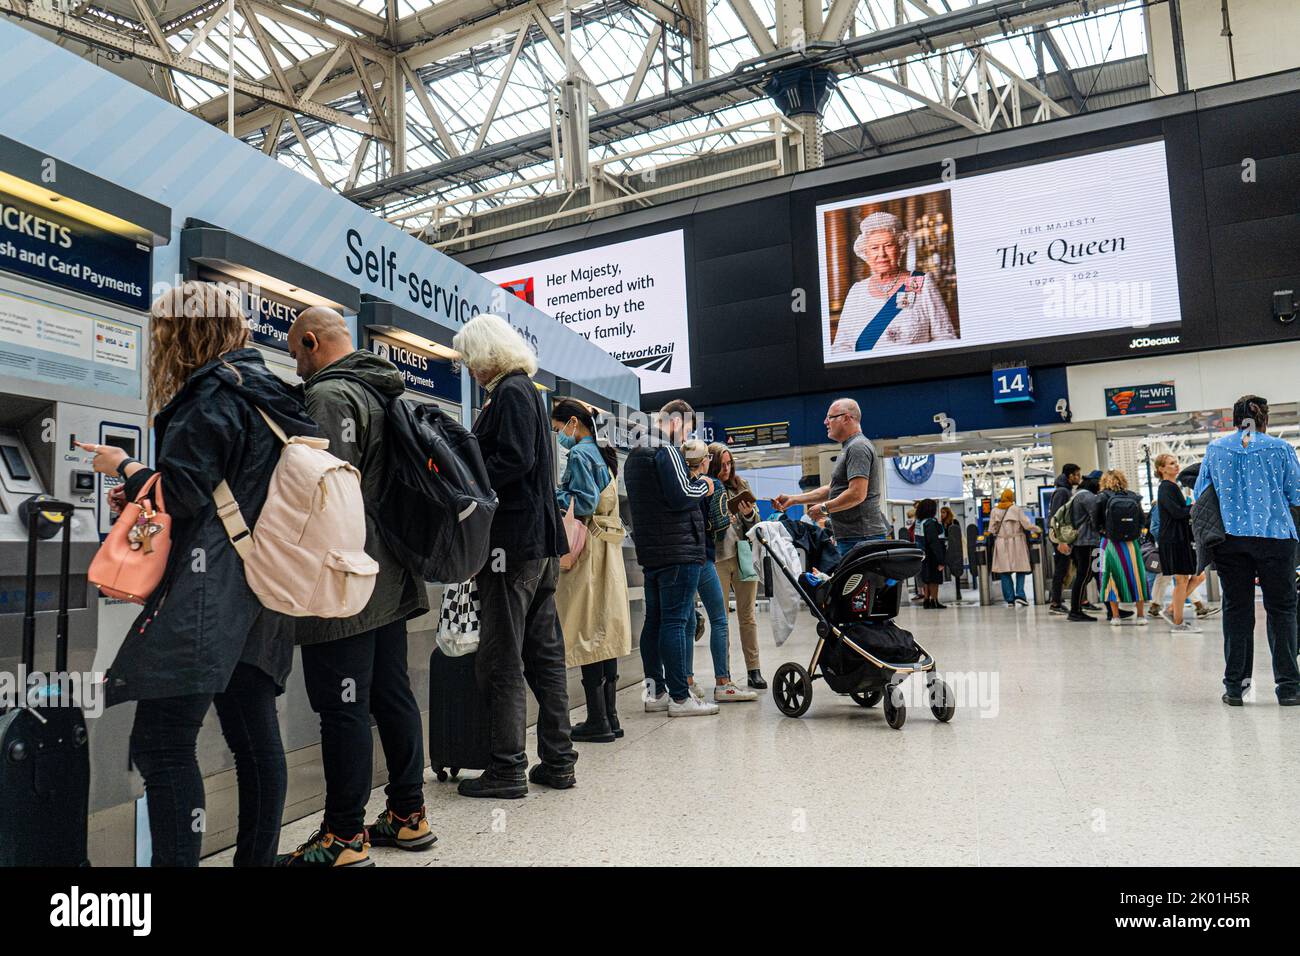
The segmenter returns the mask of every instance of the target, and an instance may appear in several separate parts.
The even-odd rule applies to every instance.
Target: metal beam
[[[826,41],[837,42],[843,38],[848,26],[858,6],[859,0],[832,0],[821,34],[821,39]]]
[[[460,155],[460,151],[430,99],[428,92],[423,83],[407,64],[405,60],[399,57],[398,61],[420,104],[422,109],[437,135],[444,148],[450,156],[455,157]]]
[[[226,8],[224,3],[203,25],[200,29],[196,31],[188,42],[176,56],[177,59],[185,59],[190,57],[193,53],[207,38],[211,32],[225,17]]]
[[[517,34],[508,58],[504,66],[488,108],[480,125],[473,148],[475,150],[481,148],[485,141],[490,127],[494,119],[502,97],[511,78],[514,68],[527,36],[527,29],[521,28]]]
[[[564,46],[564,41],[544,12],[539,8],[532,11],[532,17],[554,49],[562,61],[565,57]],[[576,72],[590,84],[589,95],[592,104],[598,112],[609,108],[608,103],[604,100],[596,86],[579,61],[575,50],[573,56]]]
[[[625,106],[635,101],[639,96],[655,52],[658,47],[663,29],[662,24],[657,24],[651,32],[644,48],[630,86],[623,102]]]
[[[285,111],[280,111],[277,117],[266,130],[262,150],[265,154],[274,158],[278,151],[278,141],[282,131],[286,116]]]
[[[322,15],[360,31],[372,38],[384,37],[388,23],[385,18],[367,11],[357,4],[335,0],[277,0],[278,6],[298,7]]]
[[[362,96],[363,102],[373,118],[383,130],[383,138],[391,141],[392,135],[387,125],[387,120],[378,106],[373,86],[370,80],[369,73],[358,52],[350,43],[347,51],[354,66],[356,85]]]
[[[159,64],[223,87],[227,84],[226,70],[191,58],[182,59],[148,42],[86,23],[61,13],[19,0],[0,0],[0,11],[45,26],[58,32],[98,46],[131,55],[145,62]],[[297,109],[297,103],[280,89],[255,81],[237,77],[234,84],[237,92],[284,109]],[[347,113],[312,102],[298,111],[319,120],[373,134],[378,132],[373,126]],[[215,101],[224,109],[224,95]]]
[[[1049,27],[1041,26],[1035,30],[1035,35],[1040,41],[1057,67],[1058,72],[1078,112],[1086,111],[1086,102],[1072,74],[1071,70],[1054,38]]]
[[[740,20],[750,38],[757,48],[760,55],[775,53],[777,48],[769,32],[756,13],[749,0],[727,0]]]
[[[298,96],[298,103],[308,103],[320,85],[337,63],[340,58],[346,51],[347,44],[341,43],[332,49],[329,56],[308,85]]]
[[[320,183],[328,189],[334,189],[333,185],[326,177],[307,139],[302,133],[296,120],[292,114],[286,114],[286,119],[307,156],[310,163]]]

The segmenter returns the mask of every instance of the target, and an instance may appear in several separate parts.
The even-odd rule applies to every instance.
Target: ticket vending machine
[[[190,218],[181,233],[180,249],[185,278],[231,285],[239,291],[249,323],[253,346],[259,349],[271,371],[287,381],[298,383],[294,360],[288,354],[288,331],[300,312],[312,306],[325,306],[342,314],[355,332],[355,319],[360,303],[359,292],[355,287],[221,227]]]
[[[74,440],[120,446],[131,456],[149,463],[152,455],[145,405],[148,352],[148,310],[152,295],[152,251],[170,236],[170,210],[12,141],[0,137],[0,674],[17,674],[25,593],[27,531],[19,506],[34,494],[46,494],[73,505],[69,586],[69,674],[72,688],[87,715],[91,750],[90,859],[95,864],[131,863],[137,784],[129,773],[127,744],[134,708],[129,705],[104,710],[102,677],[140,608],[102,597],[86,578],[89,563],[113,520],[107,499],[118,479],[95,474]],[[59,576],[57,543],[53,540],[37,549],[37,668],[51,669]]]

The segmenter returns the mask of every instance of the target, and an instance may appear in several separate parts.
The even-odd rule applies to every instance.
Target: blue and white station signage
[[[407,390],[459,403],[461,399],[461,380],[459,374],[452,370],[452,364],[445,360],[387,338],[376,337],[371,341],[370,350],[395,365],[403,377]]]
[[[5,193],[0,193],[0,268],[49,284],[140,311],[148,310],[150,303],[151,246],[96,227]]]
[[[1021,403],[1034,401],[1032,376],[1027,366],[1012,366],[1014,367],[996,368],[992,370],[993,398],[995,404]]]

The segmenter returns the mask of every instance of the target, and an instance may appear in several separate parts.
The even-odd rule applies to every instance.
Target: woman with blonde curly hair
[[[1125,473],[1120,469],[1113,469],[1103,474],[1100,485],[1101,489],[1094,507],[1094,525],[1101,530],[1101,597],[1109,607],[1111,626],[1124,624],[1119,607],[1120,603],[1135,603],[1136,617],[1129,622],[1137,626],[1147,626],[1144,605],[1150,598],[1146,573],[1138,539],[1146,524],[1140,497],[1129,489]]]
[[[221,482],[228,482],[248,527],[255,529],[282,446],[259,413],[264,410],[289,436],[318,434],[297,393],[268,370],[258,350],[249,347],[249,330],[241,296],[231,287],[189,281],[161,295],[151,308],[148,402],[154,431],[156,468],[152,470],[114,446],[78,443],[92,455],[95,471],[124,478],[124,500],[134,500],[151,478],[159,476],[153,500],[171,516],[171,546],[163,577],[132,626],[106,676],[108,704],[137,701],[130,747],[132,763],[143,774],[149,813],[154,866],[197,866],[203,833],[204,786],[196,754],[196,740],[208,709],[215,704],[224,736],[234,755],[239,795],[239,822],[235,866],[273,864],[288,780],[274,700],[283,689],[292,664],[293,639],[281,629],[284,619],[264,609],[245,579],[243,565],[217,513],[212,494]]]

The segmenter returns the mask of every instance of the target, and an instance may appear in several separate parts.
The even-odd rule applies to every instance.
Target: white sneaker
[[[647,695],[644,699],[644,708],[646,713],[660,713],[668,711],[671,703],[671,696],[666,692],[657,696],[651,696]]]
[[[1148,621],[1146,617],[1142,616],[1137,616],[1131,620],[1132,626],[1143,627],[1148,626]]]
[[[689,694],[686,699],[680,702],[673,700],[668,704],[667,711],[669,717],[687,717],[715,715],[719,712],[719,706],[715,703],[706,702]]]
[[[1171,633],[1203,633],[1202,628],[1185,620],[1183,624],[1171,624],[1169,629]]]
[[[704,692],[698,682],[693,682],[688,685],[688,689],[692,697],[703,701],[705,698]]]
[[[1109,619],[1108,624],[1113,627],[1119,627],[1124,626],[1124,620],[1117,616]]]
[[[713,696],[714,701],[718,703],[730,702],[753,701],[758,700],[758,691],[748,688],[744,688],[732,682],[724,685],[715,685]]]

